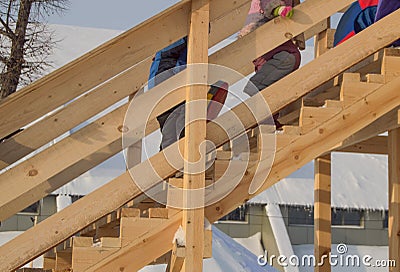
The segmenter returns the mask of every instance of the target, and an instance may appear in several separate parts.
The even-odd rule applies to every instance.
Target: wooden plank
[[[397,97],[397,89],[400,83],[400,79],[394,84],[386,85],[369,95],[367,98],[373,104],[386,106],[368,106],[364,104],[362,100],[344,110],[343,114],[348,114],[349,118],[345,119],[338,117],[328,120],[325,125],[328,128],[322,136],[319,128],[316,128],[307,135],[297,137],[290,146],[285,146],[279,147],[275,157],[275,162],[271,174],[267,179],[262,188],[257,193],[261,192],[281,179],[279,173],[285,175],[294,171],[306,163],[318,153],[323,153],[329,146],[333,146],[337,143],[375,118],[382,115],[392,107],[400,103],[400,98]],[[159,255],[168,249],[159,250],[158,247],[163,244],[161,241],[168,238],[172,239],[176,225],[172,226],[174,223],[179,224],[180,218],[173,217],[166,221],[162,229],[152,231],[123,248],[119,252],[97,264],[88,271],[109,271],[114,265],[124,259],[127,265],[130,254],[134,252],[153,250],[154,256]],[[250,197],[248,194],[248,188],[253,178],[257,165],[247,169],[248,173],[241,182],[240,186],[236,187],[229,197],[225,198],[219,202],[206,208],[206,214],[211,223],[224,215],[239,204],[245,202]],[[150,258],[134,263],[132,262],[123,268],[128,269],[136,270],[144,266]],[[148,238],[158,246],[144,243]],[[159,233],[167,233],[167,228],[169,234],[167,238],[165,235],[156,235]],[[318,145],[314,144],[319,141],[320,137],[325,140]],[[182,212],[180,212],[175,216],[182,216]],[[293,150],[300,150],[294,154]],[[346,127],[346,130],[339,130],[344,127]],[[396,99],[395,103],[392,99]]]
[[[330,154],[323,157],[316,158],[314,164],[315,179],[314,188],[314,255],[317,261],[323,260],[323,264],[315,267],[314,272],[331,272],[331,266],[329,261],[329,257],[331,252],[331,158]]]
[[[73,237],[73,248],[78,247],[91,247],[93,244],[93,238],[91,237]]]
[[[115,210],[136,196],[140,194],[140,190],[135,187],[128,174],[125,174],[74,203],[70,206],[17,237],[0,248],[0,271],[12,270],[38,256],[63,240],[111,211]],[[261,92],[268,102],[272,112],[276,112],[285,106],[318,86],[330,78],[335,76],[362,59],[397,39],[400,34],[400,29],[395,27],[400,11],[396,11],[371,26],[348,41],[330,51]],[[226,198],[223,203],[224,207],[218,205],[210,206],[209,210],[214,209],[215,213],[211,213],[209,220],[216,220],[224,215],[225,211],[232,209],[248,198],[247,189],[240,185],[241,192],[234,191],[232,199]],[[219,146],[228,140],[217,126],[207,123],[209,133],[207,138]],[[159,165],[158,173],[163,177],[168,177],[176,171],[162,160],[163,154],[157,154],[149,160]],[[232,110],[238,113],[246,128],[254,126],[255,122],[245,105],[239,105]],[[351,126],[357,126],[353,131],[358,131],[362,127],[374,120],[361,123],[357,120]],[[346,56],[341,63],[329,61],[342,55]],[[289,159],[289,170],[298,165]],[[171,151],[178,143],[183,148],[183,140],[170,147]],[[343,132],[341,125],[334,131]],[[319,151],[326,150],[325,146],[321,145]],[[376,119],[386,113],[384,112],[376,115]],[[113,201],[104,201],[105,195]],[[81,210],[84,205],[86,213],[82,214]],[[358,115],[361,119],[366,117],[362,113]],[[223,122],[224,114],[217,121]],[[385,87],[393,87],[393,82]],[[315,77],[315,71],[318,71],[319,75]],[[31,247],[32,243],[36,245],[35,249]],[[242,195],[244,199],[235,196],[238,195]],[[384,107],[388,112],[391,108]],[[272,176],[275,172],[271,170]],[[284,155],[290,158],[289,154]]]
[[[388,81],[392,80],[397,77],[400,76],[400,49],[394,48],[388,48],[384,50],[384,55],[382,63],[382,73],[385,77],[385,80]]]
[[[164,108],[159,110],[161,111],[159,112],[163,112],[162,110],[165,108],[171,108],[174,104],[175,103],[169,104],[165,103],[167,104],[163,104]],[[235,48],[230,46],[226,49],[224,49],[225,51],[228,49],[229,49],[226,53],[232,54],[232,48]],[[246,36],[247,37],[258,35],[257,32],[259,30],[256,30],[256,31]],[[19,203],[27,206],[29,202],[23,203],[21,200],[17,202]],[[70,146],[69,145],[69,150],[81,150],[78,148],[73,148]],[[276,30],[272,31],[266,31],[269,29],[266,29],[265,32],[268,32],[275,33]],[[304,27],[305,26],[302,25],[298,26],[300,29],[304,29]],[[243,39],[242,39],[237,42],[241,43],[239,42],[243,43]],[[232,62],[232,58],[229,57],[229,61]],[[219,56],[214,54],[215,58],[219,58],[217,57]],[[40,190],[38,187],[37,190],[42,192],[44,191]],[[32,203],[37,200],[30,200]],[[38,198],[43,197],[43,192],[42,194],[42,196],[41,196]],[[15,210],[14,213],[18,211],[20,210]],[[181,101],[177,101],[176,104],[180,102]],[[118,140],[120,138],[118,138],[114,140]],[[51,188],[53,190],[57,188]],[[33,196],[31,193],[30,196]],[[256,42],[255,40],[252,42]],[[301,4],[299,7],[302,6]],[[155,116],[154,117],[157,115],[155,114],[154,113]],[[316,14],[314,13],[313,13],[314,15]],[[224,59],[220,60],[223,61],[223,60]],[[47,190],[50,191],[50,190],[51,189]],[[261,53],[261,48],[260,51]]]
[[[205,167],[206,147],[203,142],[206,138],[207,100],[207,96],[208,86],[204,84],[208,82],[208,69],[204,64],[203,67],[189,74],[188,83],[191,84],[193,79],[197,82],[205,82],[201,85],[189,85],[186,89],[185,131],[184,148],[184,159],[186,163],[184,164],[183,191],[183,215],[182,224],[185,237],[185,257],[181,271],[184,272],[199,272],[203,271],[204,240],[200,238],[204,236],[204,195],[193,195],[192,191],[203,192],[199,189],[205,189]],[[210,0],[192,0],[190,27],[188,38],[188,49],[187,58],[188,64],[208,63],[208,28],[210,17]]]
[[[352,135],[338,145],[335,149],[343,149],[356,144],[374,137],[389,130],[395,129],[400,127],[400,124],[398,124],[398,112],[400,108],[395,108],[395,109],[386,114],[369,125],[356,133]]]
[[[314,53],[315,57],[318,57],[326,52],[330,49],[328,46],[328,30],[330,27],[330,18],[328,18],[327,17],[326,22],[328,28],[315,36],[314,45],[315,49],[314,47],[315,52]]]
[[[82,272],[84,271],[93,264],[98,262],[107,257],[118,250],[118,248],[112,247],[74,247],[72,253],[72,268],[74,272]]]
[[[184,22],[188,19],[190,7],[190,1],[184,0],[159,14],[91,51],[83,56],[43,78],[11,96],[0,104],[0,114],[2,118],[0,122],[0,138],[5,136],[50,111],[62,105],[73,98],[92,88],[153,54],[164,47],[187,34],[187,26]],[[157,33],[157,42],[154,42],[154,36],[147,33]],[[140,43],[134,42],[138,40],[142,41]]]
[[[55,270],[57,271],[61,271],[70,270],[72,267],[72,252],[70,248],[69,250],[58,252],[56,252],[56,261]]]
[[[398,264],[400,260],[400,235],[399,237],[400,229],[400,128],[395,130],[390,130],[388,134],[388,160],[389,174],[388,172],[389,180],[389,215],[388,224],[389,246],[389,260],[394,260]],[[399,271],[399,267],[390,267],[388,271],[395,272]]]
[[[320,107],[302,107],[300,112],[299,125],[301,129],[301,134],[305,134],[319,125],[328,119],[342,110],[342,108],[334,107],[318,108]]]
[[[188,27],[186,23],[188,21],[191,1],[183,0],[166,10],[91,51],[83,56],[23,89],[15,93],[0,103],[0,138],[2,138],[79,95],[85,92],[152,55],[156,52],[182,37],[186,36],[188,32]],[[233,0],[225,1],[211,0],[212,11],[211,18],[220,18],[229,11],[243,6],[243,4],[251,2],[247,0]],[[147,35],[152,32],[156,35]]]
[[[344,148],[338,149],[336,150],[340,152],[345,152],[374,154],[387,155],[388,153],[388,144],[387,137],[385,136],[376,136],[374,137],[366,140]]]
[[[27,155],[32,151],[44,145],[60,135],[75,127],[84,121],[124,98],[131,94],[136,93],[147,81],[149,68],[151,64],[152,56],[125,71],[121,74],[69,104],[65,107],[28,128],[4,143],[3,142],[0,151],[0,169],[8,165]],[[213,46],[238,31],[242,26],[248,12],[250,0],[241,0],[234,4],[227,2],[226,9],[222,15],[216,12],[214,20],[211,23],[211,29],[209,47]],[[159,124],[156,122],[156,130]],[[42,131],[46,131],[45,135]]]
[[[291,20],[285,20],[280,18],[276,18],[265,24],[249,34],[240,39],[235,43],[217,52],[213,58],[210,58],[210,63],[217,63],[235,70],[242,74],[247,75],[254,71],[254,67],[245,63],[238,61],[233,62],[226,57],[234,54],[236,60],[244,59],[247,60],[252,60],[262,55],[281,44],[289,39],[302,33],[318,24],[323,20],[342,8],[352,3],[352,0],[328,1],[312,1],[304,1],[302,4],[294,8],[294,14]],[[305,13],[308,16],[306,20]]]
[[[121,139],[121,130],[123,122],[123,117],[128,105],[125,105],[115,110],[111,113],[91,124],[67,138],[59,142],[28,160],[11,169],[0,175],[0,186],[9,189],[0,191],[0,207],[2,207],[0,214],[0,220],[3,220],[33,203],[38,196],[34,197],[36,192],[46,192],[49,193],[63,184],[56,182],[55,186],[49,186],[48,180],[64,170],[68,167],[73,165],[82,159],[91,155],[97,151],[106,147],[117,140]],[[60,157],[60,152],[64,155]],[[43,193],[39,195],[43,198]],[[13,180],[12,184],[9,180]],[[51,160],[51,165],[48,164]],[[48,189],[52,187],[51,191]]]
[[[167,219],[169,214],[169,210],[166,208],[150,208],[148,212],[149,218],[158,218]]]
[[[121,217],[140,217],[140,209],[134,208],[122,208],[121,213]]]
[[[373,91],[364,98],[344,109],[340,115],[336,115],[325,123],[311,131],[306,135],[298,137],[292,141],[290,147],[277,147],[277,151],[275,155],[275,160],[269,176],[263,185],[257,193],[260,193],[274,184],[292,172],[292,171],[301,167],[310,160],[335,146],[338,142],[364,127],[400,104],[400,98],[397,93],[400,83],[400,77],[396,80],[386,84],[377,90]],[[227,213],[231,207],[243,202],[250,197],[247,191],[252,179],[251,177],[245,177],[241,182],[240,186],[236,187],[233,192],[229,196],[219,203],[214,204],[206,208],[206,214],[211,223]],[[364,103],[365,99],[371,103]],[[253,172],[252,168],[246,171]],[[346,118],[341,117],[346,116]]]
[[[125,246],[131,242],[144,234],[152,229],[156,228],[159,225],[163,223],[167,219],[159,218],[127,218],[123,217],[125,218],[121,218],[120,232],[121,246]]]
[[[376,83],[374,83],[360,82],[360,74],[352,73],[346,73],[344,74],[343,75],[343,80],[341,85],[340,100],[343,101],[344,105],[345,106],[350,104],[361,97],[367,92],[371,90],[379,88],[382,84]]]
[[[338,142],[345,138],[385,113],[395,106],[400,104],[400,99],[397,94],[397,89],[400,85],[400,77],[396,82],[392,82],[374,91],[365,98],[372,103],[366,105],[363,101],[363,99],[343,110],[343,114],[349,117],[345,119],[340,116],[336,116],[326,122],[324,131],[322,134],[320,128],[316,128],[307,135],[300,136],[293,140],[292,144],[288,146],[279,147],[275,156],[275,162],[270,174],[262,187],[257,193],[260,193],[280,180],[282,177],[287,175],[296,170],[313,158],[333,146]],[[129,262],[129,256],[135,252],[152,250],[155,256],[161,256],[167,249],[163,248],[159,249],[163,239],[172,239],[177,226],[175,225],[180,223],[180,218],[172,217],[156,230],[152,231],[123,248],[118,253],[113,255],[99,263],[87,271],[109,271],[116,262],[126,264],[125,269],[137,270],[143,266],[149,261],[150,257],[144,260],[140,259],[137,263]],[[256,170],[257,166],[253,166],[246,170],[249,175],[245,175],[240,185],[236,187],[230,196],[206,208],[206,214],[211,223],[224,215],[241,203],[249,199],[248,189]],[[161,232],[170,234],[160,235],[156,235]],[[151,244],[147,243],[148,239],[155,243]],[[175,216],[182,216],[182,211]],[[316,146],[316,142],[321,143]],[[292,150],[299,150],[295,152]]]
[[[176,242],[173,243],[173,244],[171,257],[165,272],[180,272],[183,266],[186,252],[186,248],[183,246],[178,246]]]
[[[93,266],[86,270],[86,272],[103,271],[113,271],[114,266],[127,271],[139,271],[141,268],[154,260],[154,256],[160,256],[171,250],[173,244],[170,242],[172,241],[176,231],[182,222],[182,212],[179,212],[161,224],[151,229],[144,235],[134,240],[128,245],[109,257],[104,259]],[[132,256],[136,256],[135,261],[132,261]],[[117,256],[117,265],[114,261]]]

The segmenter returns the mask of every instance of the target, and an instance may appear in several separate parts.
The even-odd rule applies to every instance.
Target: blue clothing
[[[175,74],[184,69],[187,62],[187,39],[186,37],[177,41],[165,48],[157,52],[153,60],[152,64],[150,68],[149,83],[149,89],[152,88],[164,80],[168,78],[167,76],[161,76],[157,80],[155,77],[163,72],[173,69],[171,72]]]
[[[375,22],[379,20],[384,17],[400,8],[400,0],[379,0],[375,20]],[[400,46],[400,39],[393,43],[393,46]]]
[[[334,47],[341,43],[363,30],[369,26],[374,23],[378,0],[358,0],[351,5],[346,11],[341,18],[337,27],[334,37]]]

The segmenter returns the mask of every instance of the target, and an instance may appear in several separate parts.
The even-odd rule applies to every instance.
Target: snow
[[[388,196],[387,187],[388,181],[387,156],[379,155],[358,154],[348,153],[332,153],[332,206],[338,208],[366,209],[367,210],[383,210],[388,208],[387,202]],[[313,192],[314,180],[314,171],[313,162],[311,162],[254,198],[248,201],[253,204],[263,204],[298,205],[312,206],[314,198]]]
[[[236,242],[230,237],[215,227],[212,227],[213,234],[212,247],[213,257],[209,259],[204,260],[203,267],[203,271],[222,272],[261,272],[270,271],[276,272],[277,270],[271,267],[258,265],[257,260],[257,256],[252,253]],[[156,265],[154,266],[148,266],[140,270],[140,272],[164,272],[166,268],[166,265]]]
[[[387,267],[376,267],[376,261],[384,261],[388,260],[388,246],[372,246],[346,245],[347,252],[343,254],[339,254],[337,250],[338,245],[334,244],[336,245],[332,245],[332,256],[335,255],[339,257],[333,257],[333,264],[337,262],[337,265],[332,265],[332,272],[352,271],[363,272],[371,272],[388,271]],[[311,243],[306,245],[297,245],[293,246],[296,256],[301,258],[305,255],[312,255],[313,253],[314,247]],[[348,261],[349,266],[346,265],[346,258],[349,259],[349,256],[357,256],[360,260],[360,266],[353,266],[353,262]],[[372,258],[369,262],[367,259],[365,260],[372,265],[369,267],[363,264],[363,260],[364,256],[371,256]],[[301,266],[299,270],[301,272],[306,272],[314,270],[307,266]],[[340,260],[344,260],[343,262]]]
[[[257,256],[264,254],[264,250],[262,245],[261,242],[261,234],[262,233],[258,232],[255,234],[247,238],[233,238],[234,242],[235,241],[247,249],[252,253]]]
[[[71,196],[67,195],[57,195],[56,199],[57,211],[58,212],[60,211],[66,207],[72,204],[72,201]]]
[[[177,243],[177,246],[185,246],[186,244],[185,238],[185,234],[183,229],[182,226],[179,226],[178,230],[176,232],[172,241],[172,243]]]
[[[280,208],[277,204],[269,204],[265,206],[267,216],[270,222],[270,223],[280,255],[289,256],[295,255],[291,243]],[[299,272],[298,268],[289,266],[284,268],[285,272]]]

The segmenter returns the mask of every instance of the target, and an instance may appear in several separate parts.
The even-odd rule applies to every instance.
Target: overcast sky
[[[180,0],[70,0],[70,7],[63,16],[53,15],[49,18],[49,23],[72,25],[87,27],[101,28],[121,30],[126,30],[149,18],[177,2]]]

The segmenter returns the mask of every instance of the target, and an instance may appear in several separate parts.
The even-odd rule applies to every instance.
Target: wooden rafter
[[[119,182],[115,182],[96,191],[48,220],[43,222],[0,248],[1,268],[5,270],[14,268],[39,254],[53,245],[58,239],[64,239],[96,219],[108,212],[115,209],[124,201],[135,195],[135,190],[132,186],[131,181],[126,182],[120,177]],[[388,44],[399,37],[398,29],[392,27],[400,11],[386,17],[374,25],[370,27],[369,31],[364,31],[349,41],[325,54],[312,63],[321,67],[323,62],[328,60],[327,67],[323,67],[323,76],[316,78],[312,76],[312,72],[308,70],[315,68],[309,65],[280,81],[284,86],[290,82],[291,84],[298,82],[299,73],[303,73],[302,80],[306,79],[305,89],[283,92],[280,96],[283,101],[272,101],[271,106],[274,113],[286,104],[302,95],[323,81],[345,69],[369,54]],[[362,108],[367,106],[361,100],[347,109],[347,119],[339,118],[329,120],[328,124],[333,124],[324,136],[324,143],[320,146],[311,148],[311,152],[300,159],[299,154],[293,154],[286,149],[279,151],[282,159],[288,158],[288,165],[279,161],[281,167],[286,166],[290,170],[281,170],[283,175],[304,163],[317,153],[326,151],[328,145],[333,145],[339,139],[337,133],[344,133],[339,128],[345,124],[349,129],[348,134],[353,133],[382,115],[386,112],[398,105],[398,96],[393,97],[392,90],[398,88],[399,80],[397,79],[387,84],[367,98],[375,102],[380,101],[379,105],[386,105],[380,109],[371,114],[365,115]],[[250,180],[246,177],[233,193],[232,198],[228,198],[217,204],[208,208],[210,220],[215,220],[248,198],[246,183]],[[319,127],[310,132],[312,136],[300,138],[292,144],[301,146],[311,145],[322,135]],[[340,65],[329,62],[329,58],[334,57],[336,53],[351,51],[351,47],[356,47],[353,43],[358,44],[357,51],[349,55]],[[93,205],[100,209],[91,211],[84,215],[71,213],[79,208],[81,204],[87,203],[91,206],[89,201],[93,201]],[[225,141],[217,129],[210,129],[210,138],[220,145]],[[265,184],[263,189],[280,179],[278,173],[274,170],[269,181]],[[261,93],[268,98],[267,92],[275,90],[281,92],[279,82]],[[117,195],[112,204],[105,202],[101,195],[111,195]],[[37,242],[37,248],[31,249],[32,237],[37,237],[42,240]],[[163,164],[163,169],[165,176],[175,171]],[[254,120],[244,120],[246,127],[254,126]],[[242,110],[244,106],[238,106],[234,110]],[[363,44],[363,33],[368,36]],[[157,154],[154,158],[160,160],[161,156]],[[42,235],[39,230],[46,230]],[[246,119],[246,111],[242,117]],[[71,223],[65,227],[65,222]],[[379,93],[379,97],[376,97],[375,93]],[[364,44],[367,49],[363,49]],[[56,224],[58,219],[60,223]]]
[[[276,28],[265,28],[264,26],[227,47],[210,56],[210,62],[214,61],[219,64],[225,63],[231,67],[239,65],[244,69],[249,69],[251,64],[245,59],[249,60],[253,54],[261,54],[261,52],[268,51],[275,47],[287,39],[284,35],[278,37]],[[23,208],[46,195],[50,192],[65,184],[58,180],[57,183],[50,183],[46,181],[52,175],[42,176],[44,175],[35,176],[31,180],[38,180],[39,183],[45,186],[45,190],[36,188],[35,194],[28,193],[34,188],[38,187],[38,183],[31,182],[24,185],[31,189],[26,188],[25,190],[21,191],[23,195],[16,201],[19,194],[10,194],[3,199],[8,199],[12,198],[15,200],[7,200],[8,208],[4,210],[4,215],[0,216],[3,219],[17,212]],[[92,152],[86,155],[91,156],[99,153],[94,145],[93,147],[90,142],[84,140],[89,137],[90,133],[99,134],[103,134],[103,140],[109,143],[118,141],[122,135],[110,127],[110,131],[113,135],[110,139],[99,130],[101,126],[93,125],[78,133],[72,136],[71,139],[65,141],[75,141],[75,139],[81,139],[80,144],[87,143],[86,149]],[[304,16],[313,17],[317,18],[313,20],[317,22],[323,18],[328,16],[339,8],[339,2],[334,5],[330,5],[321,12],[321,7],[317,5],[310,7],[302,7],[303,4],[297,7]],[[276,36],[276,41],[270,42],[265,44],[257,45],[256,50],[249,50],[253,52],[242,51],[241,56],[233,58],[231,56],[235,51],[238,45],[247,46],[256,43],[259,36],[266,36],[265,33]],[[156,124],[155,117],[166,110],[183,101],[183,97],[180,99],[172,99],[167,103],[162,103],[163,108],[155,109],[152,122]],[[289,24],[294,33],[300,33],[314,26],[313,21],[310,21],[309,24],[300,24],[290,21]],[[72,145],[66,145],[68,152],[78,152],[73,154],[77,157],[69,158],[71,163],[77,163],[78,157],[86,163],[86,157],[79,154],[81,148],[76,148]],[[147,105],[154,100],[153,96],[158,94],[164,87],[161,83],[157,89],[143,96],[143,101],[142,105]],[[63,171],[72,164],[68,164],[66,159],[62,158],[62,162],[53,165],[59,169],[54,169],[53,175]],[[40,174],[41,168],[37,161],[33,164],[30,159],[24,164],[34,165]],[[61,152],[60,148],[52,147],[46,152]],[[23,180],[27,178],[25,171],[13,170],[22,175]],[[123,116],[103,117],[116,120],[122,120]],[[16,187],[19,183],[18,178],[14,178]],[[282,25],[281,31],[287,30]],[[220,51],[223,51],[225,54],[221,56]],[[92,127],[96,131],[90,132]],[[22,201],[25,197],[30,199]],[[121,121],[117,127],[123,124]],[[80,168],[76,165],[75,170]],[[288,89],[288,84],[284,88]],[[158,127],[153,127],[153,131]],[[137,128],[140,132],[141,127]],[[285,24],[277,24],[276,27],[280,25]],[[67,175],[70,173],[67,169]],[[67,182],[70,180],[61,180]],[[0,200],[4,198],[0,196]],[[176,75],[178,77],[183,75]],[[168,80],[165,84],[168,84]],[[24,166],[20,166],[22,169]]]

